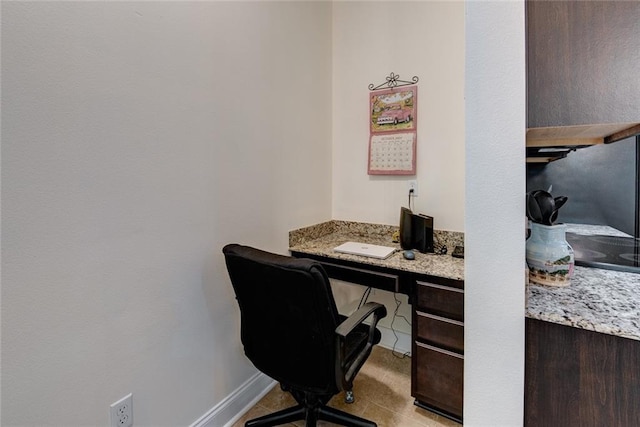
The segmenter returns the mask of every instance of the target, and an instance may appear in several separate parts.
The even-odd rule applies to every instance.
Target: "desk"
[[[416,399],[416,405],[462,423],[464,328],[464,260],[445,255],[425,254],[416,252],[416,260],[405,260],[398,245],[390,240],[395,227],[333,221],[306,231],[307,237],[290,239],[290,252],[295,257],[311,258],[321,263],[331,278],[393,292],[407,294],[412,308],[412,358],[411,393]],[[399,251],[384,260],[334,252],[333,248],[348,241],[357,241],[365,243],[396,247]],[[451,236],[441,235],[439,240],[444,240]],[[461,240],[446,245],[462,244]]]

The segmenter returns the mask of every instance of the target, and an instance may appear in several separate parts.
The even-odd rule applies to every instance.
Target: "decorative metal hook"
[[[389,76],[386,77],[386,81],[376,86],[370,83],[368,87],[370,91],[378,90],[384,88],[393,88],[403,86],[411,85],[417,83],[419,79],[417,76],[413,76],[411,81],[400,80],[399,77],[401,77],[393,72],[391,72]]]

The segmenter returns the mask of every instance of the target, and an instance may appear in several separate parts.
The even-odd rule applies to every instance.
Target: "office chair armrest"
[[[343,390],[351,390],[353,379],[369,355],[374,344],[376,326],[379,321],[386,316],[387,312],[386,307],[381,304],[373,302],[368,302],[351,315],[336,328],[336,350],[337,354],[336,363],[336,380]],[[369,327],[367,344],[353,360],[348,367],[346,366],[345,343],[347,335],[365,320],[373,314],[373,318]]]
[[[335,330],[336,334],[344,338],[366,319],[374,313],[374,317],[371,324],[369,336],[372,340],[375,328],[378,321],[385,317],[387,313],[385,305],[373,302],[368,302],[359,308],[356,312],[352,313],[349,317],[338,326]]]

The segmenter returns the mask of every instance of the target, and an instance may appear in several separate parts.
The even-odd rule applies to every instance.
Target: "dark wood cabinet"
[[[615,142],[640,134],[640,54],[640,1],[573,1],[526,0],[527,86],[527,163],[545,163],[565,157],[573,150],[599,144]]]
[[[450,281],[445,284],[437,283],[433,280],[425,281],[416,279],[414,299],[412,325],[413,329],[412,358],[412,394],[416,399],[416,405],[423,407],[462,423],[463,408],[464,350],[464,288],[463,281]]]
[[[427,312],[456,320],[462,321],[464,316],[464,294],[463,290],[429,282],[417,281],[416,290],[416,305]]]
[[[640,341],[532,319],[526,319],[525,398],[525,416],[524,425],[530,427],[546,426],[581,427],[634,427],[640,425]]]
[[[464,349],[464,326],[462,322],[415,310],[416,331],[416,335],[423,342],[462,354]]]
[[[412,358],[419,361],[416,365],[416,371],[413,396],[416,397],[418,405],[461,422],[463,401],[463,369],[464,359],[462,355],[454,352],[450,352],[437,347],[426,345],[418,341],[412,354]]]
[[[527,42],[527,123],[529,128],[540,127],[632,122],[640,120],[640,54],[640,1],[554,1],[526,0]]]

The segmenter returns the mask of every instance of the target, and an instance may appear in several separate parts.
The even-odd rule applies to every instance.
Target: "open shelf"
[[[526,137],[527,157],[527,163],[545,163],[564,158],[569,152],[594,145],[611,143],[640,134],[640,121],[630,123],[621,123],[586,125],[531,128],[527,129]]]

